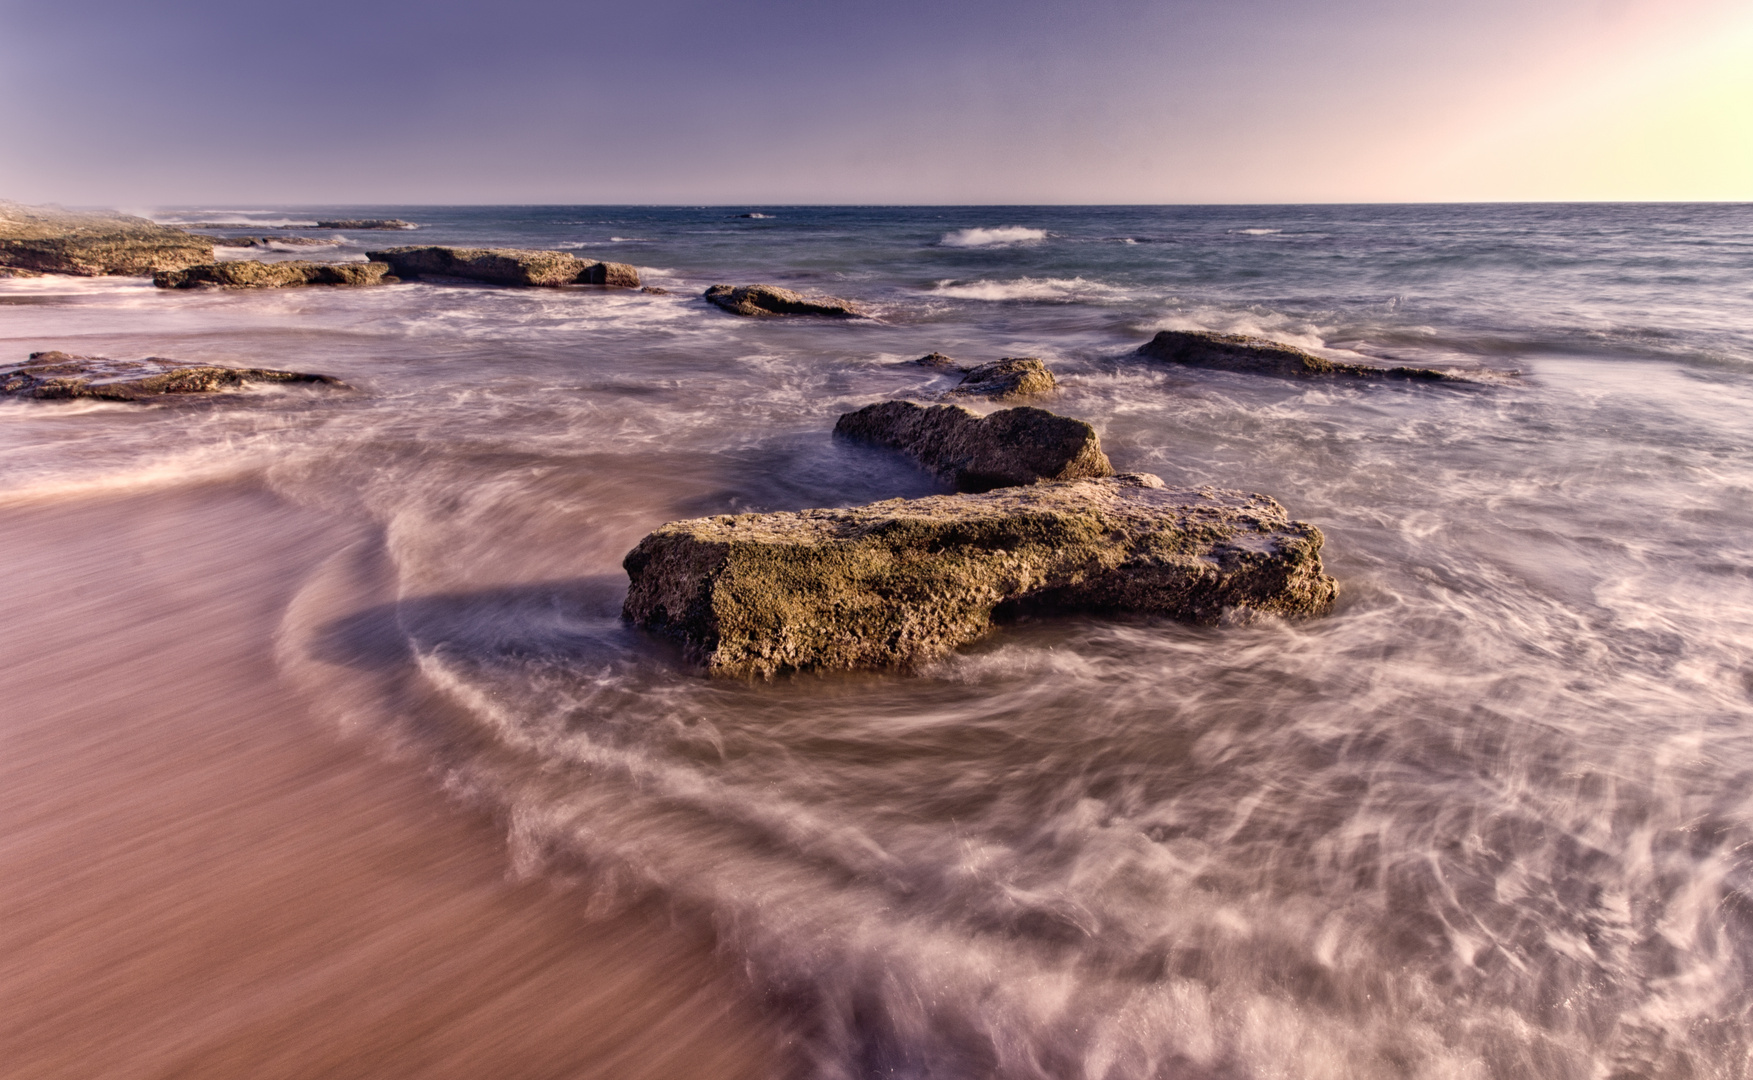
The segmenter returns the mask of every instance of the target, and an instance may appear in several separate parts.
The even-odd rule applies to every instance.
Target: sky
[[[532,203],[761,204],[1215,203],[1753,199],[1753,0],[899,0],[862,4],[799,0],[627,0],[302,0],[297,5],[243,0],[0,0],[0,199],[104,206]]]

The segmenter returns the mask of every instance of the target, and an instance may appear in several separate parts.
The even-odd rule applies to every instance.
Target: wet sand
[[[6,587],[0,614],[0,1015],[0,1057],[11,1080],[46,1078],[539,1078],[754,1078],[782,1073],[783,1043],[701,929],[681,926],[660,911],[591,916],[577,889],[510,877],[503,828],[478,812],[446,801],[427,777],[317,718],[276,673],[273,633],[302,577],[349,539],[351,529],[242,484],[0,508]]]

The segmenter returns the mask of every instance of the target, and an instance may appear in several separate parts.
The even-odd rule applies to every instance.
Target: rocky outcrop
[[[207,393],[236,388],[248,383],[316,383],[346,386],[334,377],[273,369],[219,367],[154,357],[137,360],[116,360],[51,351],[33,353],[25,363],[0,367],[0,396],[54,400],[83,398],[133,402],[175,395]]]
[[[333,219],[309,224],[289,224],[268,226],[279,229],[326,229],[375,230],[411,230],[419,228],[418,224],[395,219]],[[251,227],[259,227],[262,223],[234,222],[197,222],[180,224],[181,228],[218,229],[231,229]]]
[[[1336,362],[1292,346],[1249,335],[1220,334],[1206,331],[1182,331],[1164,330],[1136,350],[1137,354],[1164,361],[1194,366],[1295,378],[1331,376],[1385,379],[1445,380],[1453,377],[1436,369],[1406,367],[1383,368],[1367,365]]]
[[[711,286],[704,294],[706,300],[724,310],[736,315],[754,317],[786,315],[814,315],[845,318],[862,316],[863,312],[853,302],[827,297],[811,299],[793,291],[770,285],[761,284],[736,287],[720,284]]]
[[[212,237],[211,239],[215,247],[269,247],[276,244],[288,246],[333,246],[339,244],[339,240],[321,237],[281,235],[265,235],[261,236]]]
[[[396,275],[403,278],[437,277],[470,280],[510,286],[547,287],[581,284],[636,288],[641,284],[635,269],[627,264],[582,260],[568,253],[548,250],[463,248],[432,246],[410,246],[367,252],[369,258],[389,263]]]
[[[967,368],[948,356],[935,351],[908,363],[937,370],[967,372]]]
[[[78,213],[0,202],[0,265],[22,270],[84,276],[123,275],[147,276],[162,270],[173,270],[213,261],[213,247],[210,239],[131,216],[107,213]]]
[[[390,266],[383,262],[349,263],[321,263],[305,261],[265,262],[246,260],[235,260],[157,273],[153,282],[159,288],[224,288],[235,289],[292,287],[310,285],[364,286],[396,282],[398,278],[387,276]]]
[[[1057,385],[1054,377],[1041,360],[1034,358],[1006,358],[970,369],[959,384],[948,392],[952,395],[972,396],[1001,401],[1033,396],[1053,390]]]
[[[837,436],[900,450],[960,490],[974,492],[1041,481],[1104,477],[1114,473],[1094,428],[1084,422],[1035,408],[1007,409],[982,417],[959,406],[941,405],[927,407],[904,401],[887,401],[842,415],[834,428]]]
[[[319,220],[314,227],[321,229],[383,230],[412,230],[418,228],[417,224],[397,219],[335,219],[333,220]]]
[[[1278,502],[1263,496],[1215,490],[1171,491],[1153,476],[1132,476],[1047,484],[984,494],[891,500],[863,507],[710,517],[666,524],[644,538],[623,561],[631,582],[623,617],[678,640],[712,675],[765,676],[796,670],[910,667],[944,654],[987,633],[995,617],[1014,612],[1139,613],[1202,623],[1258,613],[1294,617],[1324,614],[1333,605],[1338,586],[1322,569],[1320,530],[1290,519]]]

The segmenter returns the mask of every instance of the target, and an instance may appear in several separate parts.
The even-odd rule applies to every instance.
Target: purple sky
[[[311,0],[282,6],[235,0],[0,0],[0,197],[79,204],[534,202],[1153,202],[1512,198],[1753,198],[1753,159],[1723,146],[1753,146],[1753,109],[1722,103],[1736,96],[1745,5],[1719,0],[1227,0],[1134,0],[890,3],[494,0]],[[1684,109],[1698,131],[1688,143],[1646,152],[1637,139],[1674,142]],[[1721,85],[1698,83],[1710,63],[1727,72]]]

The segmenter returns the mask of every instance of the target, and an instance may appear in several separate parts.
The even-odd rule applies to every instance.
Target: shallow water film
[[[42,349],[322,372],[352,388],[279,386],[164,404],[0,402],[0,530],[9,559],[0,772],[0,1052],[24,1077],[787,1076],[818,1078],[1727,1078],[1753,1074],[1753,208],[1734,206],[1181,208],[364,208],[322,215],[407,218],[417,233],[344,233],[333,258],[396,242],[551,247],[633,264],[666,293],[417,283],[361,288],[170,292],[130,278],[0,280],[1,361]],[[673,644],[623,623],[624,553],[662,522],[709,514],[849,505],[948,490],[904,458],[831,438],[839,414],[893,396],[932,401],[956,376],[908,362],[935,350],[964,363],[1041,357],[1061,384],[1042,406],[1093,423],[1116,469],[1269,495],[1323,531],[1340,606],[1325,619],[1200,627],[1142,618],[1027,617],[918,672],[707,680]],[[1440,367],[1465,377],[1445,383],[1297,380],[1169,366],[1132,353],[1161,328],[1256,333],[1348,361]],[[868,320],[737,319],[699,298],[718,283],[769,282],[864,303]],[[199,207],[168,216],[259,234],[314,213]]]

